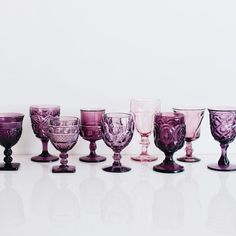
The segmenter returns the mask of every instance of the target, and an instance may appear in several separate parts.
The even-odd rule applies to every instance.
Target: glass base
[[[201,161],[199,160],[201,159],[194,157],[188,157],[187,156],[183,157],[177,158],[178,161],[183,162],[192,163]]]
[[[97,155],[96,156],[92,156],[88,155],[89,156],[84,156],[79,158],[80,161],[85,162],[92,162],[90,163],[102,162],[106,160],[106,157]]]
[[[32,157],[31,160],[35,162],[51,162],[58,161],[59,159],[59,157],[55,156],[49,154],[49,156],[44,156],[40,155]]]
[[[53,166],[52,171],[54,173],[72,173],[76,172],[76,170],[75,166],[71,165],[66,165],[68,166],[63,167],[60,165],[56,166]]]
[[[7,165],[4,163],[0,163],[0,171],[15,171],[19,169],[20,163],[11,163],[11,165]]]
[[[151,162],[157,160],[158,158],[154,156],[148,155],[143,155],[141,154],[138,156],[131,157],[132,160],[142,162]]]
[[[123,166],[118,167],[110,166],[108,167],[104,167],[103,170],[107,172],[117,173],[121,173],[130,171],[131,169],[131,168]]]
[[[155,165],[153,168],[154,171],[165,173],[178,173],[184,171],[184,167],[174,162],[170,164],[167,165],[167,164],[163,162],[164,163],[158,164],[160,165]]]
[[[212,170],[221,171],[236,171],[236,165],[234,164],[230,164],[227,166],[221,166],[216,163],[214,164],[209,164],[207,167]]]

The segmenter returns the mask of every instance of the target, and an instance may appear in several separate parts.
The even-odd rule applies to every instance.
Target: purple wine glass
[[[86,156],[80,157],[80,161],[87,162],[101,162],[106,160],[106,158],[102,156],[96,154],[96,150],[97,146],[96,145],[96,141],[102,139],[101,130],[101,122],[102,118],[105,113],[105,109],[82,109],[80,110],[81,114],[81,120],[80,133],[84,140],[90,141],[90,147],[89,145],[90,150],[90,154]]]
[[[12,152],[11,148],[18,142],[21,136],[22,132],[22,126],[24,115],[25,114],[19,113],[0,113],[0,145],[4,147],[5,148],[4,155],[5,155],[4,160],[5,163],[0,163],[0,170],[7,170],[5,171],[12,170],[18,170],[20,163],[13,163]]]
[[[178,161],[191,163],[200,161],[200,159],[191,155],[193,154],[192,141],[194,141],[200,137],[200,127],[204,114],[205,108],[198,108],[194,107],[192,108],[173,108],[174,112],[176,113],[180,113],[184,114],[186,127],[186,135],[185,137],[186,147],[185,149],[186,153],[184,157],[177,158]]]
[[[184,119],[184,115],[180,113],[159,113],[155,115],[154,122],[154,140],[155,144],[159,149],[165,153],[165,157],[164,161],[160,164],[154,166],[153,169],[154,171],[166,173],[176,173],[184,171],[184,167],[176,163],[173,159],[173,154],[178,150],[183,147],[186,132],[186,128]]]
[[[48,136],[52,144],[55,148],[61,152],[60,157],[61,158],[60,163],[62,165],[54,166],[53,165],[52,172],[55,173],[72,173],[76,171],[76,167],[72,165],[68,165],[68,159],[67,161],[68,156],[67,152],[72,149],[77,142],[79,135],[79,119],[76,117],[64,116],[66,117],[60,117],[51,119],[49,122],[49,127],[47,133]]]
[[[210,125],[211,133],[215,140],[219,142],[221,147],[221,156],[217,164],[209,164],[208,167],[210,169],[220,171],[235,171],[236,169],[236,165],[234,164],[230,164],[229,160],[227,156],[227,149],[229,145],[229,143],[233,142],[236,136],[236,107],[214,107],[208,109],[210,118]]]
[[[103,168],[104,171],[109,172],[119,173],[126,172],[131,170],[131,168],[123,166],[120,161],[121,160],[121,156],[120,152],[129,144],[133,136],[134,128],[134,124],[133,119],[131,114],[127,113],[108,113],[106,114],[105,114],[102,120],[102,136],[104,141],[106,145],[112,149],[114,153],[113,156],[114,161],[112,166],[106,167]]]
[[[32,126],[33,131],[38,138],[41,139],[42,143],[42,152],[40,155],[32,157],[31,160],[37,162],[50,162],[57,161],[59,158],[56,156],[51,155],[48,151],[48,143],[49,139],[45,133],[45,129],[47,129],[48,125],[50,119],[54,117],[59,117],[60,113],[60,107],[56,105],[57,106],[51,105],[32,105],[30,108],[30,115]]]

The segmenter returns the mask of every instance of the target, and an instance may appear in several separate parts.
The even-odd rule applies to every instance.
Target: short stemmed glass
[[[133,136],[134,126],[132,115],[128,113],[109,113],[105,114],[102,120],[102,136],[104,141],[107,146],[111,148],[114,152],[113,157],[114,161],[112,166],[106,167],[103,168],[104,171],[117,173],[126,172],[131,170],[131,168],[123,166],[120,161],[121,160],[121,156],[120,152],[129,144]]]
[[[90,141],[90,147],[89,145],[90,150],[90,154],[86,156],[80,157],[80,161],[87,162],[101,162],[106,160],[107,159],[103,156],[97,155],[96,152],[97,144],[96,146],[96,141],[102,139],[101,130],[101,123],[102,117],[105,113],[105,109],[82,109],[80,110],[81,114],[81,118],[80,133],[84,140]]]
[[[61,158],[60,163],[62,165],[54,166],[53,165],[52,172],[55,173],[72,173],[76,171],[76,167],[72,165],[68,165],[68,159],[67,161],[68,156],[67,152],[72,149],[77,142],[79,135],[79,120],[77,117],[65,116],[66,117],[61,116],[63,117],[54,118],[50,120],[48,129],[47,134],[51,142],[55,148],[61,152],[60,157]]]
[[[32,105],[30,108],[30,116],[32,124],[32,128],[37,138],[38,137],[42,142],[42,152],[40,155],[32,157],[31,160],[37,162],[48,162],[57,161],[59,158],[56,156],[51,155],[48,151],[48,142],[49,140],[45,133],[45,130],[47,127],[50,119],[54,117],[59,117],[60,113],[60,107],[56,105],[57,106],[51,105]]]
[[[184,119],[184,115],[179,113],[160,113],[155,115],[154,122],[154,140],[155,144],[159,149],[165,153],[165,157],[164,161],[160,164],[154,166],[153,169],[154,171],[166,173],[176,173],[184,171],[184,167],[176,163],[173,159],[173,154],[178,150],[183,147],[186,132],[186,128]]]
[[[210,124],[211,133],[215,140],[219,142],[221,147],[221,156],[217,164],[209,164],[208,167],[210,169],[220,171],[235,171],[236,169],[236,165],[234,164],[230,164],[229,160],[227,156],[227,149],[229,145],[229,143],[233,142],[236,136],[236,107],[212,107],[214,108],[209,108]]]
[[[136,129],[139,133],[141,135],[141,139],[140,144],[142,145],[142,149],[141,153],[137,156],[131,157],[131,159],[137,161],[148,162],[157,160],[157,157],[149,155],[148,152],[148,147],[150,143],[148,138],[153,131],[154,114],[160,112],[161,107],[160,100],[138,100],[132,99],[130,105],[130,110],[133,116]]]
[[[186,143],[186,147],[185,149],[186,153],[184,157],[177,158],[178,161],[187,162],[191,163],[200,161],[200,159],[191,155],[193,154],[192,141],[194,141],[200,137],[200,127],[204,114],[205,108],[173,108],[174,112],[184,114],[186,127],[186,134],[185,139]]]
[[[0,170],[7,170],[5,171],[12,170],[18,170],[20,163],[13,163],[12,152],[11,148],[18,142],[21,136],[22,132],[22,126],[24,115],[25,114],[19,113],[0,113],[0,145],[4,147],[5,148],[4,153],[5,157],[4,158],[4,163],[0,163]]]

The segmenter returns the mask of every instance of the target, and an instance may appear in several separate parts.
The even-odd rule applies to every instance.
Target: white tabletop
[[[184,164],[186,172],[175,174],[165,174],[152,171],[152,166],[160,162],[162,158],[155,162],[149,163],[140,163],[130,160],[129,156],[123,156],[123,163],[133,168],[130,172],[119,174],[113,174],[102,171],[102,167],[111,163],[111,155],[107,161],[99,164],[91,164],[79,162],[77,156],[70,156],[69,164],[75,164],[77,169],[76,173],[68,174],[51,174],[51,167],[57,163],[46,164],[31,162],[29,156],[14,155],[14,161],[22,162],[19,171],[0,172],[0,236],[17,235],[27,236],[32,235],[65,235],[69,236],[78,235],[86,236],[91,235],[127,235],[131,236],[136,235],[185,235],[236,235],[236,172],[225,173],[212,171],[206,168],[207,163],[216,162],[220,154],[214,155],[198,155],[203,161],[192,164]],[[232,160],[236,155],[229,155]]]

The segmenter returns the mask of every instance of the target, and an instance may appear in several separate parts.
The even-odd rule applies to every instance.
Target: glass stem
[[[186,142],[186,146],[185,150],[186,152],[186,156],[187,158],[191,158],[192,156],[193,151],[192,144],[191,142]]]
[[[141,140],[140,143],[142,146],[141,156],[142,155],[148,155],[148,147],[150,143],[148,137],[146,136],[141,136]]]
[[[173,163],[174,163],[173,157],[173,153],[165,153],[165,158],[163,162],[164,164],[169,165]]]
[[[90,152],[89,156],[94,157],[96,156],[96,150],[97,146],[95,141],[91,141],[89,147],[90,148]]]
[[[227,157],[227,149],[229,145],[230,144],[220,144],[221,148],[221,156],[218,162],[218,165],[221,166],[225,167],[229,166],[230,163]]]
[[[12,153],[12,152],[11,148],[6,148],[4,151],[4,156],[5,154],[4,161],[6,166],[11,166],[11,165],[13,158],[11,157]]]
[[[40,156],[44,157],[48,157],[49,156],[48,149],[48,141],[50,140],[46,139],[42,139],[42,148],[43,150]]]
[[[121,161],[120,163],[121,157],[121,156],[119,152],[115,152],[113,155],[113,157],[114,161],[112,166],[113,168],[117,168],[121,167]]]
[[[68,154],[66,153],[61,153],[60,156],[61,160],[60,161],[61,165],[59,166],[62,168],[66,168],[68,163],[67,157],[68,159]]]

